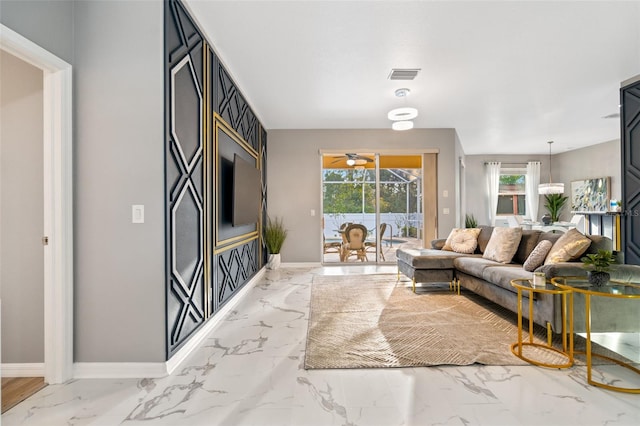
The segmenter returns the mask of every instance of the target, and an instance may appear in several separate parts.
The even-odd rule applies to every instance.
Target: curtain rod
[[[519,162],[501,162],[501,164],[512,165],[521,165],[525,166],[529,163],[523,162],[525,163]],[[485,165],[489,164],[489,162],[485,161],[484,164]],[[539,161],[537,161],[541,163],[543,162]]]

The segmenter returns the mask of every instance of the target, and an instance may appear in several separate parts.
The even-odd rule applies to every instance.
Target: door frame
[[[353,153],[372,153],[376,159],[376,197],[379,197],[379,160],[381,156],[422,155],[422,178],[423,182],[422,191],[422,210],[423,218],[422,241],[423,247],[427,248],[427,242],[437,237],[438,221],[438,181],[437,166],[440,150],[436,148],[417,149],[359,148],[321,149],[317,150],[319,155],[320,177],[319,187],[320,197],[320,214],[323,218],[324,212],[323,182],[322,175],[324,155],[342,155],[346,152]],[[379,204],[376,199],[376,223],[378,227],[380,220]],[[320,262],[323,266],[335,264],[324,262],[324,254],[321,247],[320,252]],[[384,264],[389,262],[381,262],[377,261],[364,264]],[[345,263],[336,263],[335,265],[345,266]],[[323,225],[320,229],[322,242]],[[379,251],[381,247],[376,247],[376,256]],[[432,186],[428,185],[430,181]]]
[[[73,206],[72,131],[72,66],[65,61],[0,23],[0,49],[13,55],[43,71],[43,120],[44,221],[44,236],[48,237],[48,243],[44,247],[44,378],[48,384],[64,383],[73,377]]]

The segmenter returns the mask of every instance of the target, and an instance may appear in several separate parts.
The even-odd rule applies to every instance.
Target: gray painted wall
[[[570,184],[572,180],[609,176],[612,178],[611,182],[612,198],[621,199],[621,173],[620,140],[615,140],[583,148],[553,155],[551,160],[552,166],[552,177],[554,182],[563,182],[565,186],[565,195],[570,196]],[[465,178],[467,211],[474,214],[480,224],[488,224],[488,219],[485,184],[485,175],[484,162],[489,161],[500,161],[504,163],[525,163],[529,161],[541,161],[541,182],[547,182],[549,177],[549,160],[548,155],[475,155],[465,157],[466,167],[466,180]],[[560,218],[567,221],[571,219],[570,204],[563,210]],[[547,212],[544,206],[544,198],[540,196],[538,216],[540,217]]]
[[[268,130],[268,146],[267,175],[269,216],[281,216],[290,234],[282,249],[282,262],[321,262],[321,167],[319,150],[326,149],[342,152],[371,152],[377,149],[388,150],[396,149],[401,150],[436,148],[440,150],[438,157],[438,207],[439,213],[438,234],[446,236],[456,221],[455,213],[456,147],[456,135],[454,129],[415,129],[405,132],[397,132],[390,130]],[[445,215],[441,214],[444,208],[448,208],[451,214]],[[445,198],[442,193],[446,190],[450,196]],[[315,217],[310,214],[312,208],[316,213]]]
[[[570,185],[571,181],[603,177],[610,177],[611,198],[616,199],[621,199],[621,141],[618,139],[563,153],[558,154],[553,157],[553,175],[554,179],[565,183],[565,195],[570,197]],[[570,207],[569,204],[562,217],[566,220],[570,219]]]
[[[1,321],[2,351],[1,358],[3,363],[44,363],[44,259],[41,239],[44,234],[43,212],[43,75],[41,70],[5,52],[0,52],[0,297],[2,301],[2,316]]]
[[[163,126],[163,2],[63,1],[1,1],[0,9],[2,23],[74,65],[74,90],[74,362],[152,362],[165,360],[164,299]],[[145,204],[145,224],[131,224],[131,204]]]
[[[73,14],[74,0],[0,0],[0,22],[35,43],[69,63],[73,65],[73,27]]]
[[[164,221],[163,198],[164,185],[163,110],[163,2],[129,2],[94,1],[75,3],[74,12],[75,53],[75,122],[75,329],[75,362],[124,362],[161,361],[165,360],[164,239]],[[131,209],[133,204],[143,204],[145,208],[145,224],[131,224]]]

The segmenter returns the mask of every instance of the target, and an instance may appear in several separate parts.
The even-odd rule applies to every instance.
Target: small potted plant
[[[466,214],[465,217],[465,228],[476,228],[478,227],[478,223],[476,219],[473,214]]]
[[[551,224],[560,220],[560,213],[568,199],[568,197],[561,194],[549,194],[544,196],[546,202],[544,206],[549,212],[549,216],[547,220],[550,223],[545,223],[545,216],[541,219],[545,225]]]
[[[284,242],[286,239],[288,231],[284,227],[283,220],[276,217],[275,219],[267,218],[267,222],[264,228],[264,241],[269,253],[269,257],[267,265],[267,269],[277,269],[280,265],[280,252]]]
[[[610,265],[616,263],[616,259],[612,252],[607,250],[598,250],[598,253],[588,254],[580,259],[588,270],[588,279],[591,284],[596,286],[600,286],[607,283],[610,279],[610,275],[608,272],[610,268]]]

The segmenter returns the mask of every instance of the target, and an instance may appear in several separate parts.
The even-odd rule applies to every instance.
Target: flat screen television
[[[254,165],[247,161],[237,154],[234,154],[233,179],[233,193],[232,224],[235,226],[257,223],[259,219],[261,203],[261,173]]]

